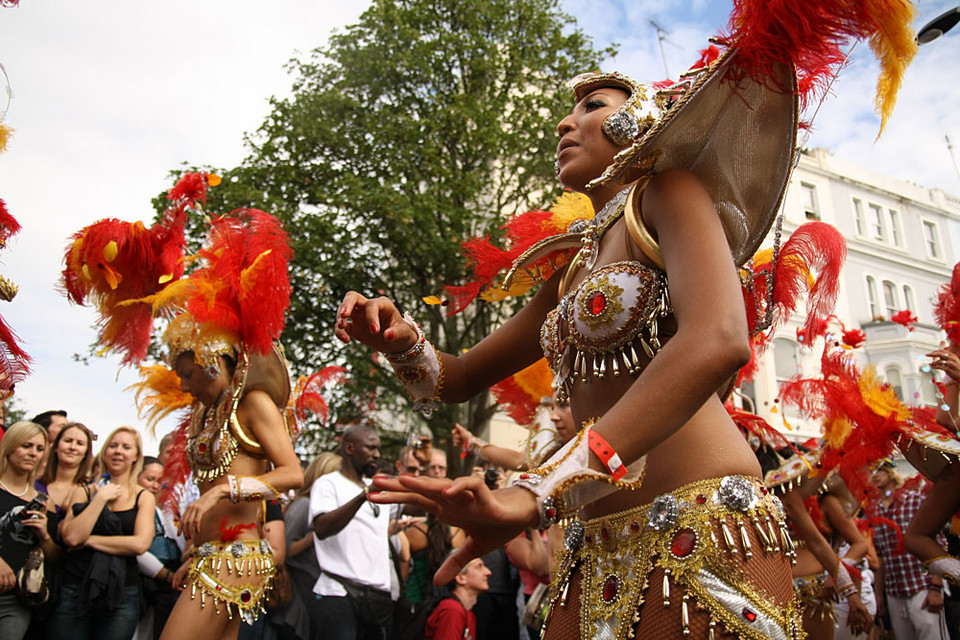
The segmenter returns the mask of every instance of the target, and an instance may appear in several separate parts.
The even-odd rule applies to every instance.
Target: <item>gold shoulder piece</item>
[[[648,259],[658,268],[665,271],[665,264],[658,242],[653,237],[642,218],[641,204],[643,193],[649,181],[650,175],[638,181],[633,187],[628,195],[625,207],[624,216],[627,228],[631,237]]]
[[[264,455],[264,450],[261,444],[257,441],[253,435],[246,432],[242,426],[234,412],[230,418],[230,427],[233,434],[242,448],[249,453],[258,456]]]

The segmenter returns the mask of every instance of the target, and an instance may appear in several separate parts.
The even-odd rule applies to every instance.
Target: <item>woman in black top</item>
[[[60,551],[52,538],[57,526],[56,514],[47,512],[51,505],[46,495],[38,493],[34,486],[35,473],[46,446],[46,435],[42,427],[30,422],[18,422],[9,428],[0,442],[0,636],[6,640],[20,640],[29,626],[31,611],[21,603],[17,578],[31,551],[39,545],[49,559],[55,559]]]
[[[37,480],[38,488],[52,499],[58,514],[62,518],[64,514],[64,508],[75,489],[86,486],[90,481],[93,463],[93,442],[95,437],[85,425],[75,422],[65,424],[50,442],[51,449],[47,465],[42,477]],[[84,501],[90,498],[85,497]]]
[[[139,616],[139,597],[137,555],[145,552],[153,541],[155,500],[153,494],[140,488],[136,481],[143,464],[142,444],[138,432],[129,427],[119,427],[111,433],[99,455],[99,461],[110,481],[96,488],[88,503],[81,487],[73,492],[61,532],[64,542],[71,551],[65,557],[59,601],[48,626],[48,638],[129,640],[134,634]]]

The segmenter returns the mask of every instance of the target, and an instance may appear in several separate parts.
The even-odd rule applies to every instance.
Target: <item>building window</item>
[[[757,413],[757,407],[755,385],[751,380],[750,382],[743,382],[740,386],[740,396],[743,409],[751,413]]]
[[[938,391],[929,375],[924,375],[921,377],[920,388],[920,393],[921,399],[924,405],[934,407],[938,405],[938,398],[937,400]]]
[[[924,237],[927,249],[928,257],[940,259],[939,238],[937,227],[934,222],[923,221]]]
[[[871,276],[867,276],[866,280],[867,284],[867,290],[870,318],[872,320],[878,319],[882,314],[879,303],[877,285],[876,280]]]
[[[853,206],[854,218],[857,235],[861,236],[865,235],[865,222],[863,204],[861,200],[857,198],[853,198]]]
[[[886,381],[901,401],[905,401],[903,390],[903,385],[901,373],[899,368],[891,366],[886,369],[885,373]]]
[[[882,206],[870,203],[869,205],[871,232],[873,239],[880,241],[884,241],[886,237],[884,217],[884,212]]]
[[[883,281],[883,295],[884,305],[888,320],[901,309],[900,308],[897,299],[897,288],[895,284],[889,281]]]
[[[819,210],[815,185],[807,183],[801,183],[801,195],[804,214],[806,219],[811,220],[819,220],[821,216]]]
[[[910,286],[904,285],[902,289],[904,298],[904,308],[913,311],[916,315],[918,312],[914,305],[914,299],[912,290]]]
[[[775,373],[778,383],[785,382],[799,373],[797,346],[794,342],[786,339],[779,338],[774,340],[774,355]]]
[[[899,213],[895,210],[891,209],[888,210],[890,223],[890,229],[892,241],[894,245],[899,247],[902,244],[901,237],[899,219]]]

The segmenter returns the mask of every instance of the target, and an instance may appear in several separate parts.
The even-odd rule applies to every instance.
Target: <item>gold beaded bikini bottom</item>
[[[276,566],[268,543],[264,540],[250,540],[227,542],[206,542],[195,548],[191,555],[188,581],[192,600],[199,594],[201,608],[206,606],[208,597],[212,600],[218,615],[223,605],[229,618],[233,619],[234,609],[247,622],[252,624],[264,610],[264,604],[267,594],[272,587],[273,577],[276,573]]]
[[[796,577],[793,580],[795,593],[804,609],[812,615],[824,619],[836,620],[834,604],[826,595],[824,587],[827,572],[810,576]]]
[[[656,620],[658,637],[700,637],[711,640],[726,632],[740,638],[792,640],[803,638],[800,606],[791,593],[789,559],[793,553],[780,500],[767,492],[757,480],[738,475],[690,483],[655,499],[652,503],[588,521],[574,520],[568,525],[559,569],[550,590],[553,595],[545,638],[551,638],[550,619],[566,602],[573,577],[579,574],[579,638],[622,640],[649,632],[651,621]],[[568,623],[558,624],[559,637],[563,636]]]

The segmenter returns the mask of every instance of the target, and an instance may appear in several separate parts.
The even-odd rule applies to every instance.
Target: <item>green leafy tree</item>
[[[334,313],[346,290],[386,295],[414,314],[438,349],[457,354],[486,336],[512,309],[478,302],[457,316],[446,317],[443,307],[424,305],[421,297],[439,293],[443,284],[460,284],[467,275],[458,243],[475,234],[496,235],[507,216],[547,204],[559,192],[553,173],[557,122],[569,111],[572,97],[564,83],[572,76],[595,68],[611,50],[598,51],[554,0],[375,0],[357,24],[330,38],[328,45],[288,65],[294,81],[292,98],[272,100],[272,113],[247,140],[251,153],[241,166],[223,171],[224,183],[211,191],[210,211],[224,211],[246,205],[272,211],[284,221],[297,254],[290,271],[294,292],[284,343],[297,371],[307,372],[335,362],[349,365],[350,382],[335,392],[334,413],[339,424],[367,419],[387,428],[411,419],[406,394],[385,366],[363,347],[341,345],[333,336]],[[429,424],[438,439],[444,440],[455,420],[478,431],[496,410],[487,393],[462,406],[442,408]]]

